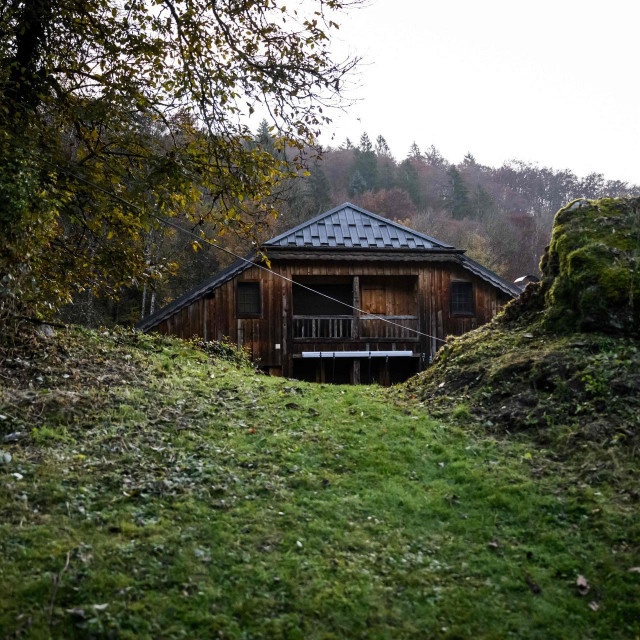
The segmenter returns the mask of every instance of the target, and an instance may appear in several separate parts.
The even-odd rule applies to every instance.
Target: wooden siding
[[[367,336],[354,335],[343,341],[322,342],[293,340],[292,284],[271,273],[252,267],[161,322],[154,330],[184,338],[199,336],[207,339],[228,340],[247,349],[258,363],[273,372],[291,375],[293,358],[303,351],[338,350],[411,350],[417,355],[426,354],[427,358],[434,356],[441,343],[424,336],[404,340],[400,338],[367,342]],[[289,278],[302,277],[358,277],[356,299],[363,308],[378,309],[391,316],[417,316],[419,331],[441,339],[449,335],[459,335],[489,321],[509,299],[507,295],[462,267],[451,262],[356,262],[347,259],[340,261],[280,260],[271,262],[273,270]],[[237,283],[243,281],[260,281],[262,289],[262,314],[260,318],[236,318],[235,294]],[[450,313],[449,302],[450,283],[455,280],[469,281],[474,284],[474,315],[455,316]]]

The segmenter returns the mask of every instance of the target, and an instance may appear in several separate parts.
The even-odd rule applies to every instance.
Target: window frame
[[[262,282],[259,280],[243,280],[236,282],[235,291],[235,310],[237,319],[254,319],[263,317],[263,301]],[[240,301],[239,292],[240,286],[246,284],[258,285],[258,302],[259,310],[254,313],[241,312],[239,306]]]
[[[475,287],[473,281],[463,280],[451,280],[449,290],[449,307],[451,316],[456,317],[470,317],[475,316],[476,312],[475,307]],[[466,311],[454,311],[453,304],[453,293],[454,285],[467,285],[471,288],[470,310]]]

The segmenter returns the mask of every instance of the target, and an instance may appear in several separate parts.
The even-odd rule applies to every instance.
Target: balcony
[[[370,341],[418,341],[418,336],[415,332],[418,328],[418,316],[406,315],[363,315],[359,316],[347,315],[293,315],[292,338],[297,341]]]

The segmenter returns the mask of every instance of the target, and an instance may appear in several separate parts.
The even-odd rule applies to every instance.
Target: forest
[[[369,210],[466,250],[468,255],[509,280],[528,274],[539,275],[539,261],[549,238],[555,213],[567,202],[579,198],[617,197],[638,193],[640,187],[595,172],[581,178],[569,169],[559,170],[517,160],[508,161],[499,167],[484,166],[469,152],[459,164],[451,163],[432,144],[423,150],[414,142],[403,159],[396,159],[382,134],[373,139],[364,132],[356,145],[348,138],[337,148],[328,147],[315,154],[308,149],[305,170],[285,181],[271,197],[278,216],[259,231],[259,240],[265,240],[346,201],[352,202]],[[207,246],[194,253],[189,236],[173,231],[150,242],[149,249],[154,261],[171,261],[175,263],[174,273],[145,290],[129,290],[117,303],[83,302],[74,306],[73,314],[83,313],[82,321],[95,326],[109,322],[132,323],[180,295],[232,261],[233,257]],[[280,153],[267,123],[263,121],[256,131],[254,144],[276,156]],[[221,243],[242,256],[251,250],[251,244],[234,236],[225,236]],[[182,222],[186,230],[193,230],[193,224]]]

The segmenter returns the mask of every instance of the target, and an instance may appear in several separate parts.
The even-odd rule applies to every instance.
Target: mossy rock
[[[547,329],[561,332],[574,331],[597,331],[610,333],[639,335],[640,331],[640,198],[606,198],[599,200],[576,200],[559,211],[555,219],[550,244],[541,262],[542,279],[529,299],[537,304],[544,314],[543,324]]]

